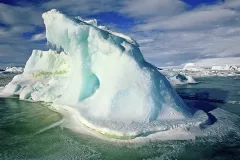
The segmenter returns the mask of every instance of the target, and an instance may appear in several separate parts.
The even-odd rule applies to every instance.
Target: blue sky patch
[[[46,2],[51,1],[49,0],[1,0],[0,3],[8,4],[9,5],[20,6],[29,4],[34,5],[38,5],[43,3]]]

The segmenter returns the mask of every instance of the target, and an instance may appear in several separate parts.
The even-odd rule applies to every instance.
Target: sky
[[[240,64],[240,0],[0,0],[0,66],[19,65],[24,65],[34,49],[49,50],[45,36],[45,30],[42,17],[42,13],[52,9],[56,9],[70,16],[80,16],[85,19],[97,18],[99,25],[104,25],[112,30],[126,34],[133,38],[140,44],[140,48],[146,60],[157,66],[181,66],[188,62],[200,63],[206,65]]]

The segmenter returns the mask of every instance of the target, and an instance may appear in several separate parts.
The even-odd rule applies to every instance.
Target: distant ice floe
[[[177,76],[177,74],[181,74],[185,76],[192,76],[193,78],[195,77],[199,77],[216,76],[236,76],[240,75],[240,67],[235,66],[231,65],[218,66],[204,67],[198,65],[194,63],[188,63],[181,69],[169,69],[165,68],[164,71],[164,72],[175,73]]]
[[[6,69],[1,71],[0,72],[3,73],[22,73],[23,72],[23,68],[21,67],[6,67]]]
[[[224,65],[226,66],[212,66],[211,70],[222,71],[236,71],[240,70],[240,68],[236,67],[238,66]]]

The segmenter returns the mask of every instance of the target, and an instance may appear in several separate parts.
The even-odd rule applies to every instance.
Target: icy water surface
[[[206,110],[218,107],[230,112],[236,114],[240,116],[240,76],[235,76],[233,77],[204,77],[195,79],[199,82],[199,84],[185,85],[177,86],[176,90],[180,96],[184,99],[187,104],[199,107],[205,107]]]
[[[0,159],[114,159],[168,159],[189,160],[187,159],[200,160],[204,159],[223,160],[240,159],[240,138],[233,133],[225,136],[198,138],[196,140],[162,141],[153,141],[145,143],[123,144],[106,141],[93,137],[76,133],[68,129],[61,127],[61,123],[65,123],[62,119],[61,115],[50,110],[40,103],[36,103],[20,101],[15,97],[11,98],[0,98]],[[215,108],[220,107],[238,115],[240,110],[240,95],[239,91],[240,87],[240,80],[236,77],[214,77],[210,78],[202,78],[198,79],[201,83],[194,85],[188,85],[179,87],[176,89],[189,105],[195,106],[200,108],[202,107],[206,112]],[[5,84],[9,79],[5,77],[0,83]]]

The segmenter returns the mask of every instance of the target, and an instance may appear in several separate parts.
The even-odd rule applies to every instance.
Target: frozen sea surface
[[[240,137],[234,133],[230,133],[227,135],[220,135],[216,137],[210,137],[198,138],[194,140],[152,141],[145,143],[116,143],[99,139],[94,137],[73,132],[72,130],[62,127],[63,124],[68,122],[63,120],[61,115],[50,110],[40,103],[35,103],[24,101],[19,101],[18,98],[13,97],[11,98],[0,98],[0,159],[176,159],[181,160],[196,159],[200,160],[205,159],[223,160],[240,159]],[[213,110],[218,107],[232,113],[229,117],[236,117],[240,115],[240,90],[240,77],[210,77],[206,78],[200,78],[196,80],[200,82],[199,84],[178,86],[177,91],[187,104],[203,109],[206,112]],[[0,86],[9,82],[13,75],[1,75],[0,82]]]

